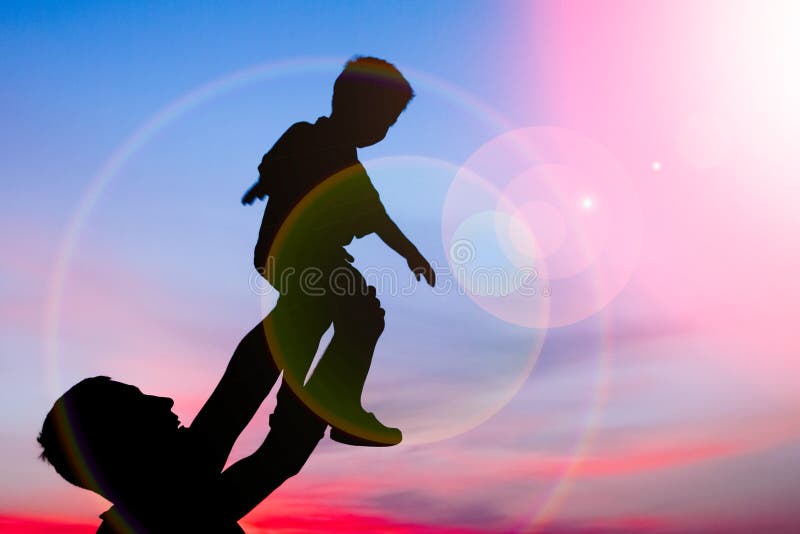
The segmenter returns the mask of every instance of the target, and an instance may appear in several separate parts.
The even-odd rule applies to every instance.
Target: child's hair
[[[371,57],[357,56],[347,62],[342,72],[335,81],[332,102],[333,113],[347,114],[358,108],[373,110],[387,109],[396,112],[401,112],[414,96],[413,90],[408,82],[394,65],[382,59]]]

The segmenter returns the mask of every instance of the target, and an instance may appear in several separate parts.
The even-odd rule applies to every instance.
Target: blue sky
[[[372,409],[405,428],[408,443],[384,452],[342,448],[326,440],[303,471],[243,521],[248,531],[291,530],[300,515],[308,532],[377,524],[387,532],[699,532],[728,527],[790,529],[799,519],[786,495],[796,494],[798,400],[794,381],[798,340],[788,316],[797,295],[792,183],[797,157],[780,138],[792,139],[800,112],[785,107],[759,146],[746,141],[763,115],[739,104],[752,75],[713,55],[746,37],[755,58],[768,58],[765,36],[720,23],[705,45],[702,20],[734,20],[723,3],[696,12],[685,5],[614,2],[587,10],[572,2],[291,2],[108,3],[4,2],[0,8],[0,215],[5,230],[0,238],[1,436],[0,526],[57,531],[69,522],[89,533],[105,503],[66,484],[37,459],[33,436],[58,393],[83,376],[102,373],[176,399],[175,410],[187,424],[212,388],[238,340],[276,301],[254,288],[251,256],[264,203],[243,208],[238,200],[255,177],[261,156],[290,124],[329,113],[332,84],[345,60],[358,53],[395,61],[415,87],[416,97],[382,144],[359,152],[389,212],[429,259],[446,267],[452,238],[447,205],[493,205],[513,143],[503,136],[512,130],[535,145],[537,164],[584,163],[596,145],[625,171],[626,179],[599,171],[587,183],[561,183],[563,221],[579,239],[605,232],[593,246],[632,262],[608,268],[608,254],[584,262],[598,292],[566,304],[574,319],[559,328],[530,328],[493,302],[456,291],[442,295],[422,285],[406,296],[381,288],[388,321],[364,395]],[[372,235],[349,246],[360,269],[379,268],[409,282],[403,261]],[[234,451],[243,456],[263,439],[271,396]],[[597,195],[595,218],[570,218],[573,191]],[[641,244],[625,241],[626,208],[640,209]],[[472,163],[487,171],[481,194],[462,196]],[[519,235],[491,244],[492,226],[474,244],[492,259]],[[527,189],[517,187],[513,201],[524,207],[541,200],[534,175]],[[743,279],[761,279],[777,297],[771,300]],[[536,227],[531,230],[552,238],[558,218]],[[727,156],[698,166],[692,155],[711,153]],[[743,3],[756,21],[768,11]],[[797,80],[767,80],[776,87],[795,87]],[[471,223],[495,220],[481,211]],[[784,30],[769,17],[763,28]],[[685,30],[685,47],[671,44]],[[553,145],[563,150],[548,162]]]

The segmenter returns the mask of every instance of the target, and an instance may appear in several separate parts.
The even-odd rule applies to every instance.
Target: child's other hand
[[[242,205],[251,205],[257,198],[260,199],[264,196],[260,191],[260,183],[256,182],[244,195],[241,200]]]
[[[415,277],[419,282],[421,274],[424,277],[429,286],[433,287],[435,284],[435,274],[430,264],[422,255],[417,252],[406,259],[410,270],[414,273]]]

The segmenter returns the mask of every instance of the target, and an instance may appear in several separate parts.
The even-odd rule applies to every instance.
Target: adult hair
[[[356,56],[346,63],[342,72],[335,81],[332,102],[332,110],[334,114],[349,114],[360,108],[371,110],[388,110],[400,113],[414,96],[414,92],[409,83],[394,65],[382,59],[366,56]]]
[[[115,408],[119,403],[113,401],[119,396],[121,384],[114,382],[107,376],[96,376],[83,380],[73,386],[57,400],[46,416],[37,441],[42,446],[41,458],[53,466],[64,479],[77,486],[97,492],[109,498],[111,492],[109,471],[113,470],[114,434]]]

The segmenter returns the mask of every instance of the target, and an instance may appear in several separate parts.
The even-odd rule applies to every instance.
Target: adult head
[[[172,411],[173,399],[144,394],[137,387],[112,380],[104,375],[85,379],[73,386],[57,400],[45,418],[38,440],[43,449],[41,457],[52,465],[61,476],[72,484],[95,492],[113,502],[135,502],[141,499],[144,488],[152,487],[158,473],[168,466],[180,423],[178,417]]]

